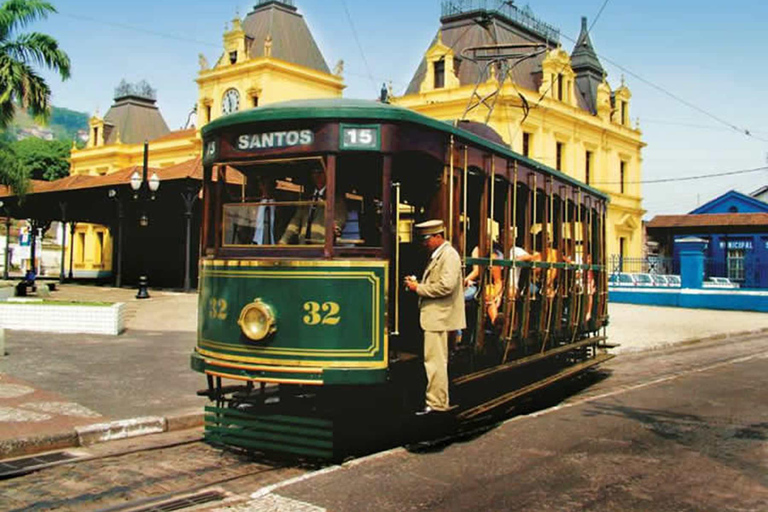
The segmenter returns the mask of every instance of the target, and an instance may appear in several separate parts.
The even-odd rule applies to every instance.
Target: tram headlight
[[[276,318],[273,309],[259,298],[257,298],[251,303],[245,306],[242,310],[239,317],[238,322],[244,335],[251,340],[256,341],[260,341],[277,331]]]

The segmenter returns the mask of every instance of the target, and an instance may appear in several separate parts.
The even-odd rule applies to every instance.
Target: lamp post
[[[6,238],[5,241],[4,256],[3,279],[8,281],[9,277],[9,269],[10,261],[9,254],[10,232],[10,215],[3,201],[0,200],[0,208],[5,217]]]
[[[142,239],[146,237],[146,229],[149,224],[149,217],[147,211],[149,202],[154,200],[156,191],[159,189],[160,181],[156,173],[153,172],[152,176],[148,179],[148,142],[144,141],[144,146],[143,169],[142,175],[136,170],[131,176],[130,181],[130,185],[134,193],[134,200],[138,201],[141,206],[141,212],[139,218],[139,226]],[[147,263],[146,250],[149,248],[144,243],[141,259],[141,273],[139,277],[138,286],[137,299],[143,299],[150,298],[148,291]]]

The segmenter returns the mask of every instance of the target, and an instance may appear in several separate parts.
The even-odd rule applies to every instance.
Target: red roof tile
[[[703,214],[681,215],[660,215],[653,218],[647,225],[647,229],[692,227],[762,226],[768,226],[768,213],[728,213],[726,214]]]
[[[130,166],[106,175],[100,175],[96,176],[79,174],[69,176],[53,181],[32,180],[31,186],[28,194],[38,194],[69,191],[129,184],[131,175],[136,171],[142,173],[142,166]],[[149,174],[156,172],[161,182],[185,179],[203,181],[202,158],[197,157],[178,164],[163,168],[150,167],[148,170]],[[228,173],[228,184],[242,184],[242,176],[238,174]],[[0,185],[0,197],[10,197],[15,196],[8,187]]]

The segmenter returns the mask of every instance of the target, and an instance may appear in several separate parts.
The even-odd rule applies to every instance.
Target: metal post
[[[116,279],[115,284],[119,289],[122,285],[122,258],[124,235],[124,211],[123,204],[119,196],[117,200],[118,218],[117,247],[116,256]]]
[[[38,226],[37,222],[33,220],[30,224],[31,224],[30,235],[30,267],[27,272],[31,270],[36,277],[37,274],[36,261],[36,247]],[[28,276],[25,272],[25,278]]]
[[[190,274],[191,260],[191,230],[193,206],[197,197],[197,193],[193,191],[189,191],[181,194],[185,205],[185,220],[186,228],[185,251],[185,263],[184,286],[184,291],[188,293],[191,289],[191,278]]]
[[[76,223],[72,222],[70,225],[70,258],[69,273],[68,278],[70,281],[73,280],[73,263],[74,245],[75,239],[74,241],[74,236],[76,228]]]
[[[60,268],[60,277],[59,281],[63,284],[65,280],[65,276],[66,238],[66,229],[67,217],[66,219],[67,203],[65,202],[59,202],[59,205],[61,213],[62,239],[61,243]]]
[[[10,233],[11,225],[11,221],[9,213],[6,211],[5,213],[6,217],[5,221],[6,233],[6,238],[4,260],[4,271],[3,276],[4,280],[9,280],[9,269],[10,265],[9,250]]]
[[[146,299],[151,297],[148,292],[147,261],[147,257],[146,252],[149,248],[147,242],[147,232],[148,216],[146,212],[148,200],[147,196],[149,194],[147,177],[148,169],[148,142],[144,141],[144,150],[142,180],[138,193],[138,198],[142,211],[139,222],[142,242],[141,251],[141,274],[138,281],[138,289],[136,299]]]

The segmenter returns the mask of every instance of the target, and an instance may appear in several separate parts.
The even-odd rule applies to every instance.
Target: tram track
[[[46,454],[21,457],[1,462],[7,469],[0,473],[0,481],[9,479],[67,464],[75,464],[134,454],[187,445],[203,441],[203,435],[198,435],[194,439],[155,445],[147,448],[136,448],[120,451],[107,453],[88,455],[89,449],[77,449],[57,451]],[[59,457],[54,457],[50,463],[48,455],[63,455]],[[39,460],[39,464],[29,464],[25,462]]]
[[[199,500],[219,502],[238,501],[237,488],[242,487],[260,487],[305,474],[313,468],[296,463],[288,464],[275,461],[256,460],[244,454],[207,445],[199,434],[188,439],[165,442],[155,442],[150,445],[105,453],[88,454],[88,450],[72,450],[77,458],[57,462],[34,469],[30,472],[0,481],[0,509],[13,512],[50,510],[107,511],[177,510],[199,504]]]
[[[211,446],[202,441],[200,431],[171,439],[158,437],[153,441],[133,441],[110,451],[106,444],[75,452],[86,452],[74,460],[57,462],[38,470],[34,473],[0,481],[0,509],[12,511],[31,510],[77,510],[113,512],[137,512],[149,510],[172,510],[167,505],[182,509],[199,499],[212,499],[211,506],[233,505],[247,499],[243,490],[263,489],[310,474],[319,467],[254,458],[243,453]],[[754,344],[756,337],[748,336],[730,341],[728,352],[720,350],[716,342],[667,350],[662,360],[658,354],[638,354],[616,359],[610,364],[498,408],[493,414],[485,414],[454,426],[454,431],[432,432],[432,436],[400,445],[412,452],[426,452],[477,437],[512,419],[522,421],[527,415],[536,416],[584,402],[600,400],[694,374],[756,358],[768,358],[768,353]],[[354,459],[353,464],[359,464],[364,458]]]

